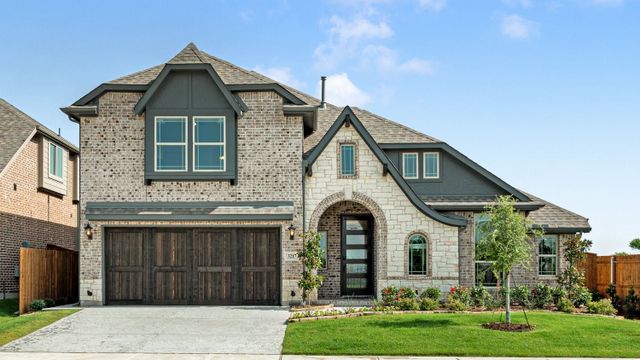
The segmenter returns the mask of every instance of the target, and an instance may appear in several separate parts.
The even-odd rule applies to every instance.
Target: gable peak
[[[189,44],[170,60],[166,63],[171,64],[189,64],[208,63],[207,59],[194,43],[190,42]]]

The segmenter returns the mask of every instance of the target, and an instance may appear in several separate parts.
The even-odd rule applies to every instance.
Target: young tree
[[[298,283],[299,288],[303,291],[302,295],[303,301],[303,305],[307,304],[309,294],[319,287],[320,287],[324,279],[324,277],[317,274],[317,270],[322,267],[324,256],[323,251],[320,245],[320,235],[312,231],[308,231],[300,235],[303,241],[303,249],[297,253],[298,259],[302,262],[303,268],[302,277]]]
[[[631,241],[629,245],[632,249],[640,251],[640,238],[636,238]]]
[[[499,196],[495,204],[487,207],[484,213],[490,220],[482,225],[482,230],[486,235],[479,240],[477,248],[478,256],[493,259],[492,270],[498,278],[502,274],[505,280],[504,285],[506,292],[506,315],[505,320],[507,324],[511,323],[510,289],[511,275],[513,267],[518,265],[527,268],[532,260],[532,240],[543,235],[542,231],[532,228],[531,222],[521,213],[515,209],[515,199],[510,196]]]
[[[582,238],[581,233],[570,238],[564,242],[564,258],[567,264],[564,270],[558,276],[557,281],[559,286],[564,289],[569,299],[575,303],[580,303],[580,297],[589,291],[585,287],[585,274],[582,265],[586,257],[586,253],[592,245],[592,241]]]

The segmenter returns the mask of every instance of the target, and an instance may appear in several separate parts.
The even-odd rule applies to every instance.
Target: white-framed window
[[[155,171],[187,171],[187,158],[188,154],[187,149],[187,128],[188,118],[184,116],[159,116],[154,118],[154,137]]]
[[[198,172],[203,171],[225,171],[226,167],[226,163],[225,159],[226,155],[225,126],[225,117],[217,116],[193,116],[193,170]]]
[[[403,153],[402,155],[403,167],[402,165],[403,173],[403,177],[406,179],[418,179],[418,153]]]
[[[320,236],[320,246],[323,252],[323,259],[321,267],[321,269],[326,269],[328,264],[328,232],[326,231],[318,231],[318,235]]]
[[[499,284],[499,278],[494,273],[492,268],[494,263],[493,259],[481,256],[480,256],[476,250],[475,261],[475,282],[477,286],[492,287],[497,287]],[[483,214],[476,214],[474,218],[474,238],[477,250],[477,245],[486,234],[487,229],[485,228],[485,224],[489,222],[489,217]]]
[[[355,176],[356,172],[355,163],[355,144],[340,144],[340,172],[341,176]]]
[[[545,235],[539,239],[538,269],[538,274],[544,276],[553,276],[557,275],[558,242],[558,235]]]
[[[423,175],[425,179],[438,179],[440,176],[440,171],[439,152],[424,152],[423,155],[423,160],[424,164],[423,165],[424,173]]]
[[[428,259],[427,246],[428,246],[427,239],[423,235],[419,234],[415,234],[409,237],[408,252],[408,271],[409,275],[427,275],[427,263]]]
[[[63,182],[63,171],[64,151],[62,147],[52,142],[49,143],[49,148],[48,171],[49,177]]]

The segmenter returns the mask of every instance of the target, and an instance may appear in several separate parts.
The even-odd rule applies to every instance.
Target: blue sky
[[[468,1],[455,0],[231,1],[65,1],[7,1],[0,16],[0,96],[77,143],[77,128],[57,108],[68,105],[103,82],[167,61],[191,40],[207,52],[247,68],[258,70],[307,92],[317,94],[319,75],[329,75],[327,100],[341,104],[358,105],[445,141],[511,184],[590,218],[594,231],[586,236],[595,242],[594,250],[602,254],[627,249],[627,242],[640,235],[637,205],[640,200],[640,4],[639,0],[522,0]]]

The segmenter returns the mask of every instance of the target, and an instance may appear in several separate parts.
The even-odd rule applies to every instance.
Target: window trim
[[[415,152],[403,152],[402,155],[402,172],[403,178],[408,179],[419,179],[419,173],[420,175],[419,166],[419,153]],[[415,165],[416,169],[415,173],[415,177],[411,177],[407,176],[406,171],[405,160],[408,155],[415,155]]]
[[[429,241],[427,236],[419,232],[413,232],[408,236],[407,241],[407,247],[406,251],[407,259],[407,275],[412,276],[429,276]],[[412,248],[411,239],[415,236],[420,236],[424,241],[424,248],[423,250],[425,259],[424,264],[424,268],[423,272],[415,273],[417,272],[412,272],[411,267],[411,252]]]
[[[64,165],[64,148],[53,141],[49,141],[48,151],[49,151],[47,168],[48,166],[48,177],[52,179],[60,182],[64,182],[64,175],[63,171]],[[61,175],[59,176],[55,174],[55,170],[57,170],[57,161],[59,154],[62,158],[60,172]],[[51,173],[51,163],[52,159],[51,154],[51,149],[52,145],[54,148],[54,153],[55,157],[54,166],[54,173]]]
[[[546,234],[538,239],[537,247],[538,245],[538,276],[543,277],[555,277],[558,275],[559,259],[559,236],[555,234]],[[540,241],[547,237],[551,237],[555,238],[555,254],[540,254]],[[555,265],[554,274],[541,274],[540,262],[540,258],[556,258]]]
[[[154,132],[153,136],[154,158],[154,172],[163,172],[184,173],[188,171],[188,161],[189,157],[188,150],[188,143],[189,135],[188,130],[189,116],[171,116],[157,115],[159,116],[154,116],[153,123]],[[157,143],[157,122],[158,118],[167,119],[184,119],[184,130],[185,132],[184,143]],[[158,145],[182,145],[184,148],[184,157],[185,163],[184,169],[180,170],[162,169],[158,169]]]
[[[227,164],[227,151],[226,120],[226,116],[193,116],[191,120],[193,125],[192,126],[192,151],[191,155],[192,159],[192,172],[226,172]],[[223,168],[216,170],[204,170],[196,168],[196,152],[195,150],[197,145],[223,145]],[[224,142],[196,142],[196,136],[195,132],[196,124],[196,119],[213,119],[222,120],[222,130]]]
[[[339,143],[339,165],[338,172],[341,178],[353,178],[357,177],[357,163],[356,165],[357,158],[356,154],[357,152],[356,143]],[[350,147],[353,149],[352,152],[353,158],[352,156],[353,162],[353,173],[349,174],[343,173],[343,155],[342,151],[343,147]]]
[[[423,152],[423,178],[426,179],[439,179],[440,177],[440,152],[431,151],[429,152]],[[427,173],[427,155],[433,155],[431,154],[435,155],[436,159],[436,175],[434,176],[428,176]]]

